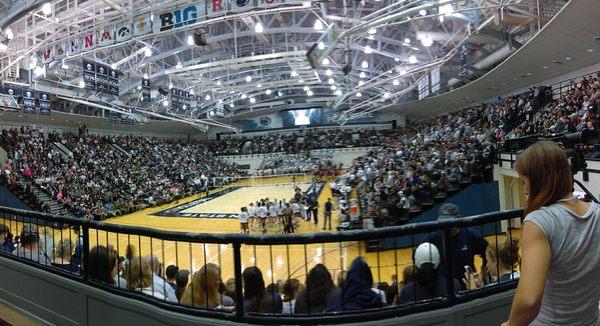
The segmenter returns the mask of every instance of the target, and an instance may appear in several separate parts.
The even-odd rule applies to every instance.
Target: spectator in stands
[[[54,253],[52,262],[52,266],[65,271],[76,273],[79,271],[79,266],[74,266],[71,262],[71,258],[75,247],[73,243],[70,239],[62,239],[54,249]]]
[[[3,224],[0,224],[0,251],[12,253],[13,249],[13,242],[12,235],[10,232],[10,228]]]
[[[380,307],[384,306],[381,295],[372,291],[373,277],[370,268],[362,257],[356,257],[353,261],[347,275],[347,279],[343,282],[341,299],[332,310],[336,311],[357,310]]]
[[[176,283],[177,273],[179,270],[178,266],[173,265],[169,265],[165,270],[165,275],[167,284],[171,286],[175,291],[177,287]]]
[[[126,276],[127,288],[130,290],[135,290],[156,298],[162,300],[168,300],[164,291],[161,291],[160,287],[153,283],[153,274],[151,260],[143,259],[140,257],[133,257],[130,262]]]
[[[225,289],[223,293],[227,296],[235,300],[236,299],[236,295],[235,278],[230,278],[226,281],[225,285]]]
[[[24,224],[20,236],[20,242],[16,249],[13,251],[13,255],[31,260],[39,263],[44,265],[48,265],[50,263],[44,255],[44,253],[39,250],[39,235],[37,225],[32,224],[28,223],[29,224]]]
[[[346,270],[339,270],[336,277],[336,283],[337,287],[342,288],[343,284],[347,277],[348,271]]]
[[[163,266],[155,254],[148,254],[144,259],[144,263],[151,266],[152,274],[152,288],[153,292],[160,292],[162,296],[168,300],[173,302],[177,302],[177,298],[174,290],[163,278]]]
[[[245,269],[242,274],[244,290],[244,301],[243,303],[245,312],[264,313],[280,313],[282,308],[281,296],[268,295],[265,290],[265,286],[262,273],[258,267],[252,266]]]
[[[488,242],[478,233],[472,229],[466,228],[460,228],[454,227],[451,231],[452,243],[453,275],[447,275],[445,265],[446,257],[444,257],[444,251],[442,251],[442,258],[439,270],[440,275],[444,277],[452,277],[457,279],[461,279],[465,272],[464,267],[468,265],[472,272],[476,272],[474,264],[474,255],[480,255],[483,261],[482,270],[486,263],[485,256],[485,251],[488,246]],[[461,214],[457,205],[449,203],[442,205],[439,210],[439,214],[438,221],[460,218]],[[442,230],[430,236],[427,242],[433,244],[437,248],[443,249],[444,239],[444,235]],[[461,283],[461,288],[466,290],[466,284]]]
[[[309,272],[306,278],[306,290],[299,292],[296,300],[294,312],[297,314],[316,313],[321,313],[332,310],[337,303],[341,300],[341,289],[335,287],[330,273],[326,267],[322,264],[316,264]]]
[[[116,252],[104,246],[99,245],[94,247],[90,250],[89,261],[89,266],[82,266],[89,269],[89,274],[91,279],[105,283],[110,285],[119,286],[115,281],[118,276],[118,256]],[[124,286],[126,282],[122,282]]]
[[[177,287],[175,291],[178,301],[181,301],[181,298],[188,284],[189,280],[190,273],[187,269],[182,269],[177,272],[176,279],[176,285]]]
[[[80,233],[80,230],[78,225],[76,225],[72,227],[73,234],[77,239],[74,252],[70,260],[71,264],[79,269],[81,269],[81,263],[83,248],[83,237]]]
[[[517,269],[520,263],[519,246],[519,239],[513,239],[509,242],[508,238],[506,241],[495,243],[491,243],[486,250],[486,256],[487,264],[486,269],[488,274],[483,277],[476,273],[471,273],[465,272],[465,277],[463,280],[469,290],[483,286],[487,282],[491,284],[498,282],[506,282],[514,279],[518,279],[520,275]]]
[[[445,278],[441,276],[438,270],[440,266],[440,254],[436,246],[430,243],[423,243],[416,248],[414,255],[414,262],[416,269],[414,279],[416,280],[405,285],[400,292],[399,301],[400,305],[412,302],[447,296],[447,282]],[[453,279],[454,285],[454,292],[459,293],[460,285],[456,279]]]
[[[282,314],[294,314],[297,296],[300,289],[300,282],[296,279],[289,279],[285,281],[283,292],[283,296],[282,301],[283,301],[283,305]]]
[[[193,274],[191,282],[187,286],[181,298],[181,303],[207,309],[226,309],[234,305],[233,299],[225,295],[219,293],[218,288],[221,281],[220,276],[220,271],[218,266],[209,262]]]
[[[523,253],[520,278],[507,325],[597,325],[599,320],[600,282],[596,282],[600,268],[600,252],[597,245],[600,241],[600,204],[583,202],[573,195],[573,177],[566,154],[556,143],[548,141],[540,141],[528,147],[518,158],[514,166],[525,189],[526,201],[525,211],[526,215],[522,231]]]

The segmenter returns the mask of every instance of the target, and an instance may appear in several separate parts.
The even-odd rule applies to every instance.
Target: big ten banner
[[[178,6],[149,14],[140,15],[132,18],[126,18],[113,24],[100,26],[97,29],[71,36],[63,43],[48,47],[37,53],[38,57],[46,64],[64,58],[68,55],[83,53],[114,44],[127,41],[133,37],[141,36],[179,29],[220,16],[264,8],[283,6],[302,6],[304,1],[300,0],[205,0]]]
[[[51,96],[49,93],[43,92],[39,92],[39,104],[40,114],[43,115],[50,115],[51,113]]]
[[[245,132],[269,129],[282,128],[283,126],[282,118],[281,114],[277,113],[272,114],[259,116],[251,118],[236,121],[232,123],[232,126],[241,130]]]
[[[147,103],[151,103],[151,91],[150,80],[145,78],[144,77],[141,81],[141,101]]]
[[[23,91],[23,112],[26,113],[35,114],[36,108],[36,104],[35,91],[30,89],[26,89],[24,90]]]
[[[190,93],[186,91],[180,89],[172,88],[171,91],[171,100],[172,104],[171,106],[173,110],[177,110],[178,111],[182,110],[186,110],[190,108],[190,104],[191,100]]]

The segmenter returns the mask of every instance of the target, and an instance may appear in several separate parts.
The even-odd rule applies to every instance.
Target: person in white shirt
[[[256,230],[256,208],[254,205],[254,203],[250,202],[248,208],[249,224],[251,224],[251,228],[254,230]]]
[[[154,254],[150,254],[143,258],[143,264],[146,264],[150,266],[152,271],[152,280],[151,291],[158,294],[167,300],[173,302],[178,302],[175,292],[171,286],[162,278],[163,270],[162,264]],[[157,295],[151,294],[155,297]]]
[[[249,233],[248,223],[249,219],[248,209],[246,207],[242,207],[240,212],[238,216],[239,222],[240,220],[241,233]]]
[[[260,203],[258,208],[257,209],[257,214],[260,222],[260,226],[262,233],[266,233],[266,219],[268,212],[268,211],[264,203]]]

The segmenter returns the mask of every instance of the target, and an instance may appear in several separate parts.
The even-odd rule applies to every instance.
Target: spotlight
[[[79,86],[78,84],[79,88],[84,88],[85,87],[85,83],[82,79],[80,82],[79,80]]]
[[[211,98],[210,94],[208,94],[205,96],[205,100],[207,101],[211,100]]]
[[[313,96],[314,94],[312,90],[308,90],[307,93],[308,96]]]
[[[304,86],[303,89],[305,91],[309,91],[309,87],[308,86]]]
[[[330,64],[330,60],[328,58],[324,58],[322,61],[323,66],[324,65],[328,65]]]
[[[304,81],[305,80],[302,79],[298,80],[298,83],[304,83]]]
[[[246,99],[247,97],[247,95],[246,94],[242,94],[241,97],[241,99]]]
[[[329,78],[328,81],[329,84],[334,84],[335,82],[336,81],[332,78]]]
[[[165,107],[167,107],[169,104],[168,100],[163,100],[162,105]]]
[[[376,35],[377,30],[374,28],[372,28],[368,30],[368,34],[374,35],[375,33]]]
[[[269,89],[267,89],[265,92],[266,95],[269,95],[273,92]]]
[[[333,85],[329,88],[333,91],[334,91],[338,88],[334,85]]]
[[[320,19],[317,19],[314,24],[314,29],[318,31],[322,30],[324,28],[323,24]]]
[[[325,72],[326,75],[328,76],[332,76],[333,72],[329,69],[328,68]]]
[[[218,86],[221,86],[222,84],[223,83],[219,80],[217,80],[216,83]]]
[[[334,95],[339,96],[343,95],[342,94],[342,91],[338,89],[338,91],[337,89],[334,93]]]
[[[428,35],[425,35],[421,40],[422,45],[426,47],[430,47],[432,45],[433,41]]]
[[[255,98],[250,98],[249,102],[250,100],[250,103],[255,103],[256,102]]]
[[[417,60],[415,56],[413,55],[412,54],[409,58],[409,63],[412,64],[418,63],[417,62]]]
[[[299,75],[298,74],[294,69],[291,73],[291,77],[295,77]]]
[[[427,15],[427,11],[423,9],[422,8],[419,12],[420,15],[423,16]]]
[[[6,28],[4,32],[7,39],[9,40],[13,39],[14,35],[11,29],[10,28]]]
[[[407,38],[404,39],[404,43],[409,44],[411,43],[411,39],[407,37]]]
[[[194,39],[193,35],[188,35],[187,40],[187,44],[191,46],[192,45],[194,45]]]
[[[393,79],[393,84],[394,86],[398,86],[400,84],[399,81],[400,80],[395,79],[394,81]]]
[[[366,74],[364,72],[360,72],[359,76],[361,79],[366,77]]]
[[[370,46],[368,45],[364,47],[364,53],[367,54],[371,54],[372,52],[372,50]]]
[[[318,43],[318,49],[322,50],[326,48],[325,47],[324,41],[323,43],[322,41]]]
[[[356,97],[360,97],[358,98],[362,97],[362,93],[361,92],[357,92],[356,95]]]
[[[52,12],[52,7],[50,3],[45,3],[42,7],[42,13],[46,16],[50,15]]]
[[[365,60],[364,60],[361,65],[361,66],[363,69],[367,69],[369,66],[368,62]]]
[[[194,95],[195,93],[194,89],[191,89],[189,93],[190,95]]]
[[[251,82],[252,80],[252,76],[249,75],[245,77],[245,81],[247,82]]]
[[[383,97],[387,99],[388,98],[390,97],[390,93],[386,92],[383,94]]]
[[[139,84],[136,88],[137,90],[141,90],[142,88],[141,84],[140,86]]]
[[[149,47],[147,47],[144,51],[145,56],[148,57],[152,56],[152,49]]]
[[[256,23],[255,28],[255,32],[260,34],[260,32],[261,34],[264,30],[263,26],[261,22],[257,22],[259,23]]]

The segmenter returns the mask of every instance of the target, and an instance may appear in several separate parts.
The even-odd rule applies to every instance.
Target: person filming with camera
[[[573,175],[565,151],[552,141],[542,140],[528,147],[517,159],[515,168],[524,187],[526,195],[525,218],[522,231],[522,258],[520,279],[512,305],[509,320],[502,325],[600,325],[598,303],[600,299],[600,204],[581,201],[573,195]]]

